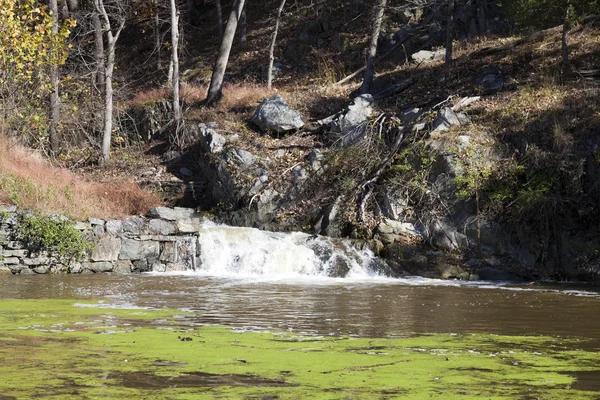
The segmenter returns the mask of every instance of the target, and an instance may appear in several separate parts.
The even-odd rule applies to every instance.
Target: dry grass
[[[94,183],[77,176],[68,170],[56,167],[36,153],[10,141],[7,137],[0,136],[0,203],[15,204],[22,208],[41,211],[45,213],[56,212],[66,215],[74,219],[85,219],[89,217],[110,218],[122,217],[127,215],[144,214],[152,207],[160,203],[157,196],[140,188],[136,183],[129,181],[110,183]]]

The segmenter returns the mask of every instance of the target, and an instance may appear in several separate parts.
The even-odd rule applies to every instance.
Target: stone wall
[[[147,217],[135,216],[120,220],[104,220],[91,218],[86,222],[77,222],[74,227],[83,233],[95,244],[95,248],[86,260],[65,264],[52,254],[44,251],[36,252],[27,248],[25,244],[15,241],[15,237],[18,209],[14,206],[0,206],[0,272],[19,274],[71,273],[84,274],[107,272],[130,273],[154,271],[159,272],[190,270],[196,268],[198,259],[198,233],[202,219],[196,215],[193,209],[157,207],[151,210]]]

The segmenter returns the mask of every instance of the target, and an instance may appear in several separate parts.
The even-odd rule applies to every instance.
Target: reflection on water
[[[600,293],[593,287],[578,288],[564,285],[527,286],[461,285],[457,283],[419,280],[373,280],[366,283],[352,280],[312,279],[301,281],[279,281],[239,280],[204,276],[130,275],[46,276],[5,276],[0,283],[0,298],[64,298],[78,300],[101,300],[114,305],[149,307],[167,307],[196,312],[184,314],[188,323],[228,325],[246,329],[280,329],[322,334],[343,334],[375,337],[393,334],[430,332],[481,333],[524,335],[576,336],[586,338],[600,338]]]

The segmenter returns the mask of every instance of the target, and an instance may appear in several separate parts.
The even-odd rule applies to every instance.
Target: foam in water
[[[355,278],[370,277],[378,275],[376,271],[377,260],[369,250],[361,251],[356,249],[347,241],[295,232],[289,233],[278,233],[249,228],[233,227],[206,222],[201,229],[199,237],[200,255],[199,272],[215,276],[233,276],[254,277],[258,276],[279,277],[293,277],[310,276]]]

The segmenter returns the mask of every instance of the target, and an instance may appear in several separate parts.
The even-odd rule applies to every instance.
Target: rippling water
[[[148,307],[200,311],[194,314],[182,312],[184,323],[226,325],[243,329],[281,329],[320,334],[351,335],[374,337],[410,333],[491,333],[496,334],[570,336],[600,339],[600,292],[597,287],[587,286],[547,284],[531,286],[505,285],[429,280],[420,278],[395,280],[374,278],[367,281],[311,277],[291,280],[239,279],[197,275],[158,275],[19,276],[4,277],[0,283],[0,297],[25,299],[44,298],[83,300],[96,300],[119,307]]]

